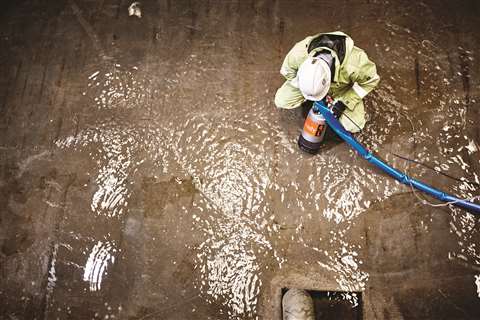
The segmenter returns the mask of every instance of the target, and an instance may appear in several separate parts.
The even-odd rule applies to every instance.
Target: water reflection
[[[133,188],[133,178],[145,161],[152,167],[145,171],[160,173],[167,177],[191,176],[197,194],[194,198],[190,212],[182,206],[182,212],[193,217],[192,231],[201,239],[196,247],[194,282],[205,301],[226,307],[229,319],[257,318],[259,299],[269,274],[285,266],[319,265],[318,272],[331,275],[341,291],[364,291],[370,276],[363,264],[365,251],[364,244],[353,231],[372,202],[383,200],[407,189],[387,177],[379,175],[364,161],[351,151],[325,152],[314,158],[304,155],[295,148],[296,135],[287,135],[272,113],[268,104],[247,101],[249,112],[241,113],[234,111],[238,106],[219,96],[214,111],[184,107],[161,105],[157,111],[149,99],[156,93],[147,80],[140,80],[136,72],[116,67],[112,70],[94,72],[90,77],[85,96],[90,100],[91,108],[109,120],[96,121],[77,133],[57,141],[57,147],[89,153],[96,166],[92,183],[95,187],[89,209],[97,216],[122,220],[127,215]],[[426,99],[431,107],[414,110],[415,105],[397,99],[395,91],[409,86],[400,78],[394,78],[382,87],[370,101],[372,119],[359,140],[403,170],[410,170],[417,176],[427,175],[426,169],[396,160],[388,152],[396,149],[409,150],[413,158],[422,158],[435,164],[439,170],[460,173],[478,182],[479,178],[465,158],[465,152],[471,152],[472,137],[458,134],[466,124],[465,107],[440,90],[432,90]],[[88,282],[91,292],[100,290],[108,270],[115,261],[116,242],[99,238],[87,253],[83,279]],[[478,237],[473,216],[452,208],[451,228],[458,237],[458,251],[450,253],[452,257],[479,264],[480,258],[474,243]],[[387,24],[387,29],[392,28],[405,46],[391,52],[393,61],[399,56],[413,63],[415,59],[411,53],[420,45],[437,54],[440,49],[432,43],[419,44],[408,32]],[[201,76],[185,71],[165,80],[169,87],[162,97],[167,100],[173,96],[180,83],[184,85]],[[459,196],[469,197],[478,190],[465,181],[449,185]],[[433,62],[429,67],[433,76],[445,79],[448,75]],[[289,254],[302,248],[308,252],[303,261],[291,260]],[[358,296],[346,292],[342,297],[354,305],[358,305]],[[441,131],[438,138],[431,133]]]
[[[109,265],[115,263],[115,258],[116,250],[114,242],[102,241],[98,241],[93,247],[90,252],[84,269],[83,280],[88,282],[90,291],[97,291],[101,289],[103,279],[107,274],[107,269]]]
[[[261,277],[265,269],[264,262],[277,254],[264,230],[265,226],[273,223],[267,221],[265,206],[265,195],[269,182],[267,167],[268,161],[263,154],[244,147],[250,143],[249,131],[239,124],[235,131],[228,127],[230,123],[213,115],[207,116],[193,117],[186,123],[185,130],[177,129],[178,143],[175,147],[178,162],[187,173],[195,178],[197,188],[202,196],[195,204],[196,228],[204,233],[206,240],[199,246],[197,256],[197,267],[200,272],[199,289],[204,293],[206,301],[213,303],[220,303],[227,307],[229,319],[257,318],[256,314],[259,293],[262,285]],[[236,137],[232,138],[229,132],[235,133]]]
[[[467,111],[476,100],[470,97],[468,84],[470,76],[469,71],[474,61],[474,57],[471,51],[458,46],[457,50],[446,52],[444,47],[433,41],[426,40],[421,42],[408,32],[402,33],[402,29],[397,26],[395,33],[405,38],[405,47],[399,48],[395,53],[401,55],[416,52],[418,60],[422,61],[421,71],[428,75],[428,80],[421,81],[419,86],[429,88],[421,92],[425,103],[424,108],[416,111],[407,103],[403,109],[416,116],[415,121],[411,122],[413,140],[409,140],[414,150],[409,156],[434,165],[436,170],[461,178],[461,181],[450,179],[439,186],[436,179],[431,183],[464,199],[470,199],[479,193],[478,186],[466,181],[472,181],[478,184],[479,176],[475,169],[476,165],[472,164],[471,151],[470,147],[473,140],[472,132],[473,119],[467,117]],[[480,266],[480,252],[475,248],[480,236],[474,216],[465,211],[448,205],[450,215],[450,231],[457,236],[457,251],[448,253],[448,258],[455,261],[459,259],[473,266]],[[427,173],[426,169],[416,166],[414,171],[421,175]],[[417,193],[418,202],[429,203]],[[435,207],[446,205],[435,202],[430,204]],[[389,28],[394,28],[393,24],[387,24]],[[421,222],[428,225],[431,220]],[[402,81],[396,81],[402,85]]]
[[[86,91],[84,92],[86,107],[93,118],[94,124],[80,130],[76,134],[57,140],[56,145],[60,148],[86,154],[90,157],[96,168],[94,172],[85,172],[86,176],[94,175],[90,185],[85,183],[84,187],[90,187],[94,189],[89,207],[92,213],[103,222],[99,225],[92,225],[92,235],[85,238],[87,242],[96,241],[95,245],[82,253],[86,258],[82,279],[88,283],[90,291],[98,291],[102,289],[102,283],[108,275],[108,269],[116,262],[117,246],[115,240],[107,240],[110,236],[110,231],[117,234],[119,230],[111,230],[103,224],[110,219],[123,220],[126,215],[128,207],[128,202],[132,194],[132,178],[146,159],[138,156],[140,152],[155,162],[156,156],[162,149],[158,142],[161,133],[154,127],[132,126],[128,121],[124,121],[119,112],[133,108],[140,109],[139,118],[143,117],[150,111],[145,106],[150,87],[144,80],[139,80],[134,72],[136,68],[129,70],[123,69],[117,64],[105,71],[96,71],[90,76]],[[97,115],[104,110],[111,115],[113,113],[120,117],[111,117],[106,121],[101,116],[99,122]],[[84,218],[91,222],[98,223],[95,219],[88,218],[88,212]],[[150,137],[148,146],[142,138],[146,136]],[[70,252],[76,249],[70,247]],[[101,240],[94,240],[97,236]],[[51,265],[54,269],[54,260]],[[100,234],[94,232],[100,230]]]
[[[228,219],[219,226],[215,226],[215,230],[209,229],[203,230],[211,236],[199,247],[198,260],[202,277],[200,288],[206,295],[206,301],[213,303],[221,301],[229,308],[228,313],[231,320],[240,316],[255,316],[259,292],[261,285],[262,267],[257,257],[259,253],[267,254],[271,246],[267,240],[246,224],[234,219]]]
[[[251,215],[257,211],[263,199],[266,185],[268,181],[266,177],[265,181],[259,181],[262,175],[253,164],[255,163],[253,157],[246,148],[237,142],[227,142],[223,147],[215,148],[211,145],[211,150],[205,162],[204,173],[203,194],[226,214],[236,216],[243,214]]]

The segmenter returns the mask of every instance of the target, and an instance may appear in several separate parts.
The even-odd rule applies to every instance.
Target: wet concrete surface
[[[342,29],[376,62],[383,82],[365,101],[370,121],[358,139],[401,170],[464,198],[479,195],[480,156],[479,147],[480,40],[478,36],[480,4],[475,1],[295,1],[142,1],[142,18],[127,16],[128,1],[40,1],[6,3],[0,14],[0,319],[280,319],[281,288],[289,287],[346,292],[341,296],[355,307],[358,297],[348,291],[362,291],[364,319],[480,319],[480,236],[478,218],[452,207],[426,205],[422,196],[382,175],[344,145],[330,145],[315,157],[301,153],[295,145],[303,121],[301,111],[281,111],[274,108],[273,95],[283,81],[278,72],[283,58],[293,44],[309,34]],[[445,173],[478,183],[454,181],[416,164],[393,157],[392,152],[423,161]]]

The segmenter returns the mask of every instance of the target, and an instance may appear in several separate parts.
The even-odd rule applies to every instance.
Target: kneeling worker
[[[361,131],[365,124],[365,113],[362,99],[378,85],[380,79],[377,73],[375,64],[371,61],[363,50],[355,46],[352,39],[344,33],[337,31],[309,36],[295,45],[286,56],[282,65],[280,72],[286,79],[285,83],[279,88],[275,96],[275,104],[278,108],[289,109],[300,107],[306,100],[313,101],[323,100],[327,94],[335,100],[333,112],[345,129],[353,133]]]

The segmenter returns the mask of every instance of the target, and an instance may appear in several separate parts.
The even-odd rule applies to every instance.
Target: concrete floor
[[[343,30],[376,62],[383,82],[365,101],[370,120],[359,139],[398,168],[461,197],[480,195],[479,186],[453,180],[392,156],[392,152],[419,159],[451,175],[479,182],[480,104],[480,37],[480,5],[476,0],[366,1],[211,1],[163,0],[142,2],[142,18],[127,16],[128,1],[43,1],[4,2],[0,18],[0,319],[279,319],[281,287],[345,291],[344,299],[355,306],[359,299],[347,291],[362,291],[364,319],[480,319],[480,234],[477,218],[459,209],[422,204],[420,196],[383,175],[343,145],[331,145],[315,158],[301,153],[295,145],[303,121],[301,111],[279,111],[273,105],[273,94],[283,81],[278,72],[282,59],[295,42],[320,31]]]

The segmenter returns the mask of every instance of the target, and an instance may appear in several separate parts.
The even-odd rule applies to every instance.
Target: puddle
[[[119,30],[111,49],[118,56],[101,62],[87,60],[81,71],[71,69],[62,81],[76,80],[65,94],[72,98],[54,111],[63,113],[51,151],[38,151],[4,169],[13,180],[0,185],[9,213],[29,213],[25,219],[10,215],[13,222],[35,228],[30,218],[52,227],[41,234],[51,255],[41,264],[46,266],[44,318],[68,318],[71,312],[82,318],[269,319],[267,287],[275,276],[301,273],[305,278],[323,276],[331,283],[330,293],[317,293],[318,306],[326,307],[325,316],[352,313],[355,320],[369,295],[382,297],[374,312],[391,306],[398,315],[419,310],[434,318],[420,306],[401,305],[416,293],[431,297],[437,306],[446,297],[455,298],[458,269],[468,270],[469,287],[455,300],[467,313],[479,295],[480,235],[476,218],[456,208],[440,205],[381,174],[344,145],[334,145],[313,158],[299,151],[296,144],[303,119],[299,111],[274,110],[272,99],[276,87],[281,81],[276,61],[280,61],[294,35],[310,30],[317,4],[299,5],[308,14],[293,26],[288,3],[255,2],[251,5],[232,1],[215,4],[142,3],[143,19],[130,18],[138,51],[133,54],[120,45],[129,36]],[[369,21],[379,37],[368,44],[367,29],[348,24],[381,65],[382,86],[367,99],[368,125],[358,139],[398,169],[465,199],[478,196],[479,171],[476,114],[475,49],[440,38],[439,32],[417,24],[419,11],[431,20],[436,17],[425,3],[398,4],[386,7],[375,1],[367,4]],[[18,270],[16,259],[37,244],[28,237],[19,241],[10,233],[1,250],[13,262],[4,270]],[[423,161],[436,170],[462,179],[452,180],[418,164],[393,156],[397,152],[402,156]],[[435,20],[439,28],[455,38],[450,23]],[[328,6],[337,17],[343,15],[342,6]],[[34,295],[43,282],[25,288]],[[17,272],[23,276],[35,274],[27,268]],[[41,170],[58,170],[58,174],[50,177]],[[105,8],[104,16],[114,16],[112,8]],[[19,190],[30,184],[33,190]]]
[[[340,291],[365,291],[369,280],[369,272],[364,266],[365,237],[355,234],[356,227],[371,204],[405,191],[404,187],[387,177],[380,175],[351,151],[340,146],[329,150],[314,158],[308,157],[291,146],[297,136],[286,138],[279,122],[273,122],[274,130],[265,130],[273,125],[264,105],[251,103],[252,112],[244,114],[233,112],[237,107],[233,101],[218,99],[221,112],[210,112],[202,109],[156,110],[154,102],[159,92],[149,87],[152,80],[140,77],[142,70],[114,65],[110,71],[96,71],[89,76],[84,96],[94,115],[111,116],[111,120],[90,125],[75,134],[56,141],[58,148],[88,153],[96,167],[87,186],[93,189],[90,208],[92,214],[123,221],[128,212],[135,181],[143,170],[153,174],[144,181],[147,216],[162,217],[162,211],[185,197],[190,198],[179,214],[187,216],[192,222],[190,229],[193,236],[201,240],[195,247],[195,255],[189,263],[194,265],[193,284],[206,303],[220,306],[221,313],[232,319],[257,318],[259,299],[266,277],[285,266],[304,264],[317,266],[317,271],[332,274]],[[358,139],[400,168],[419,176],[426,173],[425,168],[410,165],[392,157],[390,151],[400,147],[409,151],[409,155],[438,165],[438,171],[459,172],[478,180],[478,176],[458,152],[470,150],[471,137],[452,133],[466,125],[464,107],[445,94],[435,94],[428,98],[429,105],[436,108],[433,125],[424,126],[425,119],[433,114],[428,108],[412,112],[412,105],[397,100],[387,84],[372,97],[370,108],[376,109],[375,117]],[[117,241],[98,239],[95,245],[86,252],[83,280],[88,282],[90,291],[101,291],[101,283],[116,262]],[[451,226],[458,236],[460,247],[451,256],[477,260],[478,254],[469,237],[475,237],[473,217],[451,208],[452,216]],[[287,238],[289,247],[299,247],[310,254],[307,260],[295,262],[284,249]],[[472,197],[476,189],[464,182],[450,184],[450,188],[462,197]],[[166,83],[172,83],[171,92],[163,94],[175,96],[176,83],[191,81],[189,73],[180,73]],[[411,46],[421,45],[406,31],[403,36],[407,46],[399,49],[410,59]],[[342,298],[354,308],[362,304],[357,294],[344,294]],[[433,138],[434,126],[441,130],[434,144],[426,143]],[[318,234],[318,224],[325,225],[326,234]],[[432,73],[437,72],[440,78],[446,75],[432,65]],[[392,132],[402,136],[400,140],[392,141]],[[429,53],[440,49],[429,43]],[[123,121],[134,114],[133,121]]]

